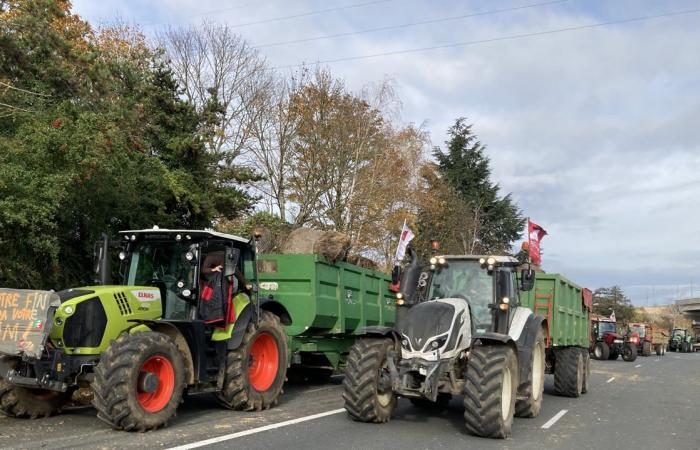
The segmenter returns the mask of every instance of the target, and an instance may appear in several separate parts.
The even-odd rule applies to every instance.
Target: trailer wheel
[[[651,356],[652,352],[651,343],[647,341],[644,341],[642,344],[642,356],[646,357]]]
[[[636,360],[637,356],[637,350],[636,346],[626,343],[623,347],[622,352],[622,356],[624,361],[628,362],[632,362]]]
[[[0,377],[0,413],[15,418],[26,418],[33,419],[50,416],[59,413],[64,405],[71,399],[72,390],[64,393],[40,389],[33,389],[12,385]]]
[[[555,354],[554,383],[554,390],[556,394],[568,397],[579,397],[583,390],[584,377],[585,373],[584,359],[581,351],[575,347],[566,347],[568,348],[558,349]]]
[[[588,352],[584,349],[582,353],[584,361],[584,377],[582,387],[582,393],[587,393],[588,391],[590,379],[591,372],[590,363],[590,356]]]
[[[608,345],[604,342],[596,342],[594,349],[594,355],[595,359],[600,360],[607,360],[610,356],[610,349]]]
[[[393,340],[385,338],[366,338],[357,340],[349,352],[343,384],[343,391],[344,407],[353,420],[364,422],[384,423],[389,421],[396,406],[396,397],[392,391],[389,371],[387,354],[394,346]]]
[[[658,344],[654,346],[654,349],[657,356],[661,356],[662,354],[662,349],[661,345]]]
[[[472,348],[467,364],[466,377],[464,391],[465,423],[468,433],[478,436],[493,438],[505,438],[510,436],[513,421],[518,382],[518,370],[516,354],[511,347],[504,345],[483,345]]]
[[[544,331],[541,327],[538,331],[532,351],[532,360],[530,364],[531,369],[529,373],[529,378],[521,381],[518,391],[520,393],[527,393],[527,399],[520,400],[516,400],[515,413],[515,417],[533,418],[539,415],[541,408],[544,388],[545,368],[545,342]]]
[[[234,350],[230,350],[227,355],[223,388],[221,392],[217,393],[217,397],[224,407],[234,410],[258,411],[269,408],[276,404],[281,393],[286,376],[287,362],[287,344],[285,332],[278,316],[268,311],[261,311],[261,316],[258,324],[253,320],[249,323],[239,347]]]
[[[132,335],[123,333],[100,357],[100,361],[95,370],[95,377],[91,387],[94,395],[93,404],[97,410],[99,419],[116,429],[128,431],[144,431],[158,428],[165,425],[175,414],[181,400],[185,384],[185,368],[182,355],[172,340],[162,333],[152,332],[140,332]]]

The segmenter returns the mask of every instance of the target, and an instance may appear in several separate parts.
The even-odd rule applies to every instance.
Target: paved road
[[[462,422],[462,409],[459,399],[454,400],[445,412],[427,412],[419,410],[405,400],[401,400],[392,421],[384,425],[355,423],[339,410],[342,406],[340,379],[325,385],[289,386],[276,409],[258,413],[233,412],[221,410],[210,396],[194,397],[186,402],[168,428],[148,433],[129,433],[112,431],[99,422],[91,408],[74,409],[60,416],[34,421],[0,418],[0,448],[164,448],[197,443],[213,438],[224,439],[207,447],[258,449],[283,448],[324,449],[330,447],[364,449],[431,449],[435,448],[522,449],[540,448],[545,449],[700,449],[700,354],[668,354],[663,357],[638,358],[634,363],[593,361],[590,392],[578,399],[551,396],[552,380],[548,377],[542,413],[537,419],[515,419],[512,438],[500,441],[476,438],[465,434]],[[541,428],[557,416],[561,417],[547,429]],[[309,421],[309,415],[327,414]]]

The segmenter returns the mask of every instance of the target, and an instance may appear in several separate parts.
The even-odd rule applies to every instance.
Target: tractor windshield
[[[673,332],[672,337],[674,338],[678,337],[679,338],[684,338],[686,334],[686,330],[676,329],[677,330],[673,330]]]
[[[177,280],[184,280],[189,286],[193,286],[194,278],[194,266],[186,261],[184,255],[189,249],[188,244],[178,243],[169,240],[167,241],[145,241],[138,244],[132,252],[129,270],[126,277],[126,284],[133,286],[157,286],[165,289],[164,316],[170,319],[186,319],[190,310],[190,304],[177,296]]]
[[[598,328],[599,332],[599,335],[603,336],[602,335],[607,332],[616,332],[616,327],[615,323],[611,322],[599,322]]]
[[[489,306],[493,299],[493,281],[491,276],[488,272],[478,261],[456,260],[449,260],[448,265],[443,267],[438,267],[435,271],[432,278],[428,297],[429,299],[446,298],[462,298],[467,300],[470,306],[473,322],[477,332],[485,332],[489,330],[493,318]]]

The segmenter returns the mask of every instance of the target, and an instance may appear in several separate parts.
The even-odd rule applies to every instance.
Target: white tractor
[[[438,256],[431,258],[429,267],[423,268],[412,253],[413,260],[403,275],[397,301],[397,320],[394,328],[369,327],[352,348],[347,363],[344,391],[345,408],[353,419],[365,422],[387,422],[391,417],[398,395],[406,398],[419,407],[445,407],[453,395],[463,395],[466,430],[471,434],[484,437],[504,438],[510,435],[514,415],[533,417],[539,414],[543,391],[545,370],[545,332],[542,317],[519,305],[519,291],[533,289],[534,273],[530,270],[523,270],[518,284],[516,273],[518,261],[510,256]]]

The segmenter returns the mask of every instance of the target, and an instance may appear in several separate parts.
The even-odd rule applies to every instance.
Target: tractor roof
[[[172,229],[154,228],[150,229],[134,230],[126,230],[118,232],[121,235],[129,235],[133,234],[140,235],[150,235],[154,236],[161,235],[171,235],[182,234],[183,237],[190,236],[196,239],[204,239],[216,237],[221,239],[230,240],[246,244],[250,243],[250,239],[246,239],[238,236],[218,232],[211,230],[194,230]]]
[[[497,255],[440,255],[444,258],[450,260],[471,260],[478,261],[483,258],[486,259],[493,257],[497,263],[501,264],[510,265],[518,265],[519,261],[515,258],[511,256]]]

